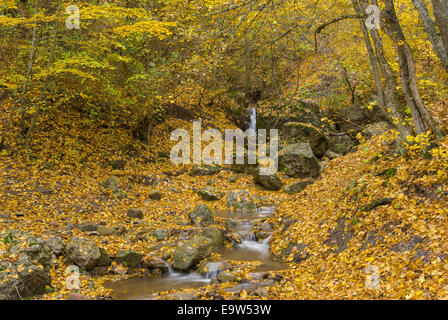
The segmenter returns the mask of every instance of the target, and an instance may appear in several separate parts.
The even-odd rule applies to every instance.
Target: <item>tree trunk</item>
[[[418,12],[423,23],[425,30],[432,45],[437,55],[441,61],[447,72],[448,70],[448,53],[447,49],[443,43],[441,38],[439,34],[436,29],[436,27],[427,9],[423,0],[413,0],[414,5]]]
[[[59,1],[56,11],[57,9],[55,28],[52,46],[50,50],[50,54],[48,60],[46,70],[47,74],[44,81],[40,94],[39,102],[30,126],[25,139],[25,147],[28,148],[30,139],[32,137],[35,127],[36,123],[41,111],[41,105],[44,101],[46,97],[46,93],[48,85],[49,79],[49,73],[54,54],[57,42],[58,30],[58,24],[60,1]]]
[[[448,52],[448,1],[446,0],[432,0],[433,5],[434,15],[436,19],[437,24],[439,28],[440,34],[445,47],[446,52]]]
[[[418,89],[415,64],[411,49],[407,42],[397,17],[393,0],[383,0],[385,7],[382,14],[382,26],[387,35],[396,43],[400,64],[400,72],[402,79],[403,92],[408,102],[414,122],[418,134],[425,132],[424,122],[431,131],[435,134],[437,138],[441,138],[443,134],[437,123],[433,118],[425,106]]]
[[[386,113],[391,121],[396,127],[399,132],[402,139],[406,141],[408,136],[412,135],[412,131],[405,122],[403,117],[400,112],[399,107],[399,103],[395,94],[395,89],[397,85],[397,81],[391,67],[388,62],[384,53],[383,45],[381,37],[376,29],[372,29],[370,32],[375,48],[375,60],[384,78],[384,84],[382,88],[384,104],[387,109]],[[356,4],[357,0],[354,0],[355,10],[361,10],[365,12],[370,3],[366,0],[359,0],[359,4]],[[366,30],[365,21],[362,21],[363,26]],[[370,42],[370,38],[366,29],[369,44]],[[376,1],[373,2],[377,5]]]

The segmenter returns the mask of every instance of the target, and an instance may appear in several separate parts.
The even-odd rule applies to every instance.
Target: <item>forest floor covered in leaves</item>
[[[198,195],[198,190],[212,186],[224,194],[233,190],[244,190],[254,197],[257,206],[277,206],[274,215],[264,220],[275,229],[270,242],[271,256],[288,264],[288,270],[256,274],[257,262],[230,261],[231,269],[236,281],[210,285],[195,289],[175,290],[160,293],[156,298],[238,299],[448,299],[448,245],[445,241],[448,237],[448,138],[437,142],[437,147],[423,137],[403,154],[396,153],[396,136],[391,132],[362,142],[353,152],[328,162],[320,178],[297,195],[268,191],[254,184],[251,176],[224,170],[209,176],[190,176],[190,167],[173,166],[166,157],[169,147],[169,128],[189,127],[191,123],[183,121],[165,123],[156,129],[157,138],[149,148],[136,143],[120,128],[93,129],[69,112],[46,124],[54,130],[42,130],[31,151],[9,146],[0,153],[0,232],[4,240],[0,243],[0,258],[14,263],[19,257],[9,249],[18,243],[27,246],[19,231],[44,239],[60,237],[65,244],[73,237],[91,240],[113,257],[119,256],[120,251],[132,250],[143,255],[136,268],[129,270],[115,260],[100,270],[81,272],[80,290],[71,290],[66,287],[68,265],[60,254],[51,264],[51,282],[39,299],[65,299],[73,293],[94,299],[113,299],[113,292],[104,286],[104,282],[145,275],[156,277],[161,274],[145,267],[145,258],[154,257],[170,262],[178,245],[199,234],[201,230],[188,224],[188,215],[199,203],[205,203],[213,210],[227,208],[226,198],[204,202]],[[224,291],[240,282],[261,282],[267,279],[273,280],[261,291],[248,290]],[[223,115],[210,113],[210,125],[219,128],[230,125]],[[215,216],[215,225],[226,233],[226,220]],[[129,217],[128,209],[139,208],[144,215],[135,218]],[[116,188],[107,187],[104,182],[113,175],[118,181]],[[280,174],[285,185],[295,180]],[[168,235],[159,239],[156,230],[166,231]],[[231,234],[224,245],[231,247]],[[209,260],[220,259],[214,252]],[[62,127],[66,128],[63,135],[57,134]],[[372,287],[369,283],[377,280],[377,285]]]

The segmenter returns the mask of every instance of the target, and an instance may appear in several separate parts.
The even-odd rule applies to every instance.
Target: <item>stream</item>
[[[255,270],[255,272],[263,272],[284,270],[287,268],[285,264],[272,260],[269,255],[269,241],[270,237],[262,241],[258,242],[253,233],[253,226],[258,222],[272,215],[275,209],[272,207],[262,207],[252,212],[243,212],[231,210],[218,210],[214,212],[216,216],[231,219],[237,222],[231,230],[239,234],[243,240],[240,244],[233,248],[222,248],[214,251],[221,255],[220,262],[233,261],[259,261],[260,265]],[[190,289],[198,288],[209,285],[212,278],[216,278],[217,272],[212,271],[205,274],[200,274],[196,272],[182,273],[173,270],[170,265],[168,274],[161,277],[137,277],[108,283],[106,286],[114,290],[114,298],[121,300],[140,300],[153,299],[160,292],[169,290]],[[229,291],[238,290],[252,284],[244,283],[228,289]]]

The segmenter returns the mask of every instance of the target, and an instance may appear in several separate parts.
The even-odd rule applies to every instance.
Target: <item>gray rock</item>
[[[181,246],[174,252],[173,257],[173,268],[183,271],[187,271],[193,267],[199,262],[204,259],[209,257],[211,254],[213,246],[212,240],[206,237],[201,236],[187,242]]]
[[[235,282],[239,282],[239,277],[229,272],[225,271],[218,273],[217,279],[220,283]]]
[[[315,156],[309,143],[302,143],[298,144],[293,144],[288,146],[279,153],[279,168],[282,172],[291,177],[298,178],[304,178],[311,177],[315,178],[319,176],[320,167],[317,159]]]
[[[382,134],[386,132],[392,128],[387,122],[383,121],[382,122],[378,122],[367,126],[366,130],[365,131],[368,137],[372,137],[376,135]]]
[[[285,193],[292,194],[300,193],[302,191],[308,186],[314,183],[314,181],[312,180],[305,180],[307,181],[302,181],[296,182],[292,184],[285,187],[284,190]]]
[[[143,211],[141,209],[133,208],[129,208],[127,212],[127,216],[130,218],[134,218],[141,219],[143,218]]]
[[[45,293],[46,289],[46,286],[51,284],[51,276],[48,269],[44,268],[43,269],[32,263],[29,258],[19,259],[18,263],[13,263],[0,259],[0,300],[14,300],[26,298]]]
[[[74,264],[88,271],[92,269],[97,266],[107,265],[108,260],[110,264],[110,259],[106,252],[97,246],[95,242],[93,241],[81,238],[73,237],[67,244],[63,252],[64,259],[64,263],[69,264]]]
[[[151,192],[150,191],[149,197],[150,199],[155,200],[157,201],[162,199],[162,192],[158,190],[156,190]]]
[[[227,194],[227,207],[246,212],[253,211],[255,210],[255,203],[250,197],[248,192],[244,190],[235,190],[233,191],[229,191]]]
[[[118,178],[114,176],[111,176],[102,182],[102,186],[106,189],[107,189],[115,193],[119,192],[120,190],[120,184]]]
[[[201,165],[203,166],[194,165],[189,174],[192,176],[208,176],[213,175],[219,173],[222,169],[222,167],[218,165]]]
[[[153,256],[145,256],[142,261],[142,266],[147,269],[152,270],[159,269],[163,273],[167,273],[169,270],[169,266],[167,262],[160,258]]]
[[[350,152],[352,148],[356,145],[349,135],[342,135],[340,136],[330,136],[329,139],[329,143],[330,147],[329,150],[337,154],[345,155],[346,154]]]
[[[98,226],[98,229],[96,230],[99,236],[103,236],[120,235],[124,234],[126,230],[125,231],[125,227],[121,226],[116,227]]]
[[[222,194],[220,191],[215,188],[211,187],[207,187],[198,191],[198,194],[200,198],[206,201],[216,201],[221,199],[223,195]]]
[[[275,174],[265,175],[261,175],[258,169],[253,176],[253,178],[255,183],[262,186],[267,190],[276,191],[280,190],[283,186],[283,184],[279,177]]]
[[[170,236],[170,234],[168,230],[164,229],[160,229],[153,231],[151,235],[158,241],[162,241],[167,240]]]
[[[98,225],[91,223],[84,223],[80,225],[77,228],[83,232],[86,232],[97,231],[98,227]]]
[[[117,262],[122,264],[127,267],[133,268],[138,266],[143,258],[143,254],[142,253],[138,253],[133,250],[128,250],[124,251],[120,251],[117,256],[116,259]]]
[[[323,132],[319,129],[311,124],[298,122],[289,122],[285,124],[285,134],[287,139],[291,138],[295,141],[305,142],[309,142],[312,150],[316,157],[320,159],[324,156],[329,147],[329,144]]]
[[[199,204],[193,211],[188,214],[190,222],[190,224],[196,225],[199,224],[203,226],[211,224],[214,222],[214,217],[210,209],[204,204]]]
[[[61,255],[65,247],[65,245],[61,237],[57,236],[56,236],[47,240],[46,243],[52,252],[56,255]]]
[[[212,240],[213,246],[217,248],[222,247],[224,244],[224,235],[222,231],[222,230],[217,227],[210,226],[203,229],[201,236],[202,236],[206,237]]]

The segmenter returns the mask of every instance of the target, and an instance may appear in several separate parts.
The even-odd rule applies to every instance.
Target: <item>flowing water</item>
[[[250,120],[251,120],[249,129],[254,130],[255,133],[257,129],[257,115],[256,108],[252,107],[250,111]]]
[[[221,210],[215,211],[215,215],[222,217],[231,219],[237,222],[233,228],[232,226],[232,231],[238,233],[244,240],[234,248],[223,248],[215,251],[221,255],[221,262],[234,261],[258,261],[262,263],[256,268],[255,272],[262,272],[284,270],[287,268],[284,264],[272,260],[269,255],[269,238],[258,243],[253,232],[253,227],[255,223],[273,214],[274,208],[270,207],[262,207],[253,212],[248,213],[230,210]],[[138,277],[109,283],[107,286],[114,290],[114,298],[119,299],[152,299],[158,292],[176,289],[198,288],[210,284],[211,278],[216,278],[219,268],[220,262],[216,262],[216,270],[214,270],[214,264],[210,265],[209,271],[206,275],[202,275],[196,272],[184,273],[175,272],[170,266],[168,273],[162,277],[148,278],[144,278]],[[235,290],[240,287],[249,286],[252,284],[241,284],[234,287]]]

